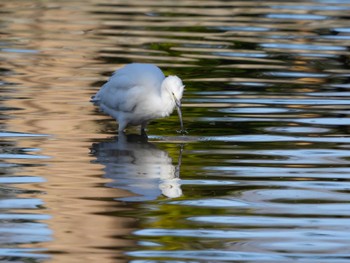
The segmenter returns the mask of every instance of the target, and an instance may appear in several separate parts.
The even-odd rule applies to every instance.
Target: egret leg
[[[120,134],[124,133],[125,128],[126,130],[127,123],[123,121],[118,121],[118,126],[119,124],[118,129],[118,133]]]
[[[127,145],[127,137],[125,133],[123,132],[122,132],[118,134],[118,143],[119,147],[125,147],[123,146]]]
[[[146,127],[148,123],[149,122],[145,122],[141,124],[141,134],[142,136],[146,136],[147,137],[146,131]]]
[[[143,122],[141,125],[141,132],[142,130],[145,131],[146,129],[146,125],[147,127],[148,122]]]

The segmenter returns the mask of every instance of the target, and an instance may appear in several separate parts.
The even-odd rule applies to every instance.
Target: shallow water
[[[349,262],[350,188],[349,85],[350,5],[347,0],[271,1],[170,1],[39,1],[15,1],[0,2],[0,102],[0,160],[0,257],[3,262],[294,262]],[[166,73],[181,76],[187,88],[182,103],[186,135],[178,135],[179,122],[175,112],[170,118],[154,121],[148,128],[148,140],[130,131],[127,137],[117,137],[115,122],[98,111],[88,100],[115,69],[127,63],[136,61],[158,64]]]

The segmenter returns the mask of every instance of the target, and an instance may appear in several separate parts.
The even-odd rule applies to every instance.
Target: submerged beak
[[[181,130],[179,131],[183,132],[184,130],[183,122],[182,118],[181,105],[181,101],[177,99],[173,93],[172,93],[176,106],[180,122],[180,124]]]

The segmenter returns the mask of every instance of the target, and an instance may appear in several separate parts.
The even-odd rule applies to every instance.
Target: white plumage
[[[133,63],[127,65],[120,69],[118,69],[93,97],[91,101],[98,105],[102,111],[116,119],[119,125],[118,132],[123,132],[127,126],[134,126],[141,125],[142,133],[149,122],[154,119],[168,116],[172,113],[174,108],[177,107],[181,125],[181,130],[183,130],[181,107],[181,99],[183,94],[184,86],[180,78],[176,76],[171,76],[165,77],[161,70],[156,66],[151,64]]]

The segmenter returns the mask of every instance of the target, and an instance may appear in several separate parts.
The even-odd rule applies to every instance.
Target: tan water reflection
[[[116,262],[115,257],[121,257],[120,249],[131,245],[132,241],[116,238],[132,231],[132,221],[126,218],[110,217],[102,214],[106,211],[112,212],[124,208],[118,208],[114,202],[106,201],[124,193],[117,194],[121,190],[102,187],[108,180],[101,178],[102,167],[91,163],[94,159],[89,153],[91,135],[105,137],[97,132],[99,128],[94,121],[99,118],[93,115],[93,108],[88,101],[90,90],[100,78],[101,72],[97,71],[99,61],[93,58],[98,57],[99,46],[98,42],[87,39],[85,33],[99,24],[88,13],[74,8],[78,3],[62,5],[49,2],[34,4],[15,1],[6,3],[4,9],[12,9],[15,13],[11,19],[6,15],[10,23],[7,29],[8,39],[20,39],[19,45],[34,50],[34,53],[18,52],[5,52],[1,55],[7,62],[4,66],[16,74],[7,77],[5,81],[17,83],[11,94],[12,99],[7,101],[7,106],[21,109],[20,111],[10,112],[12,117],[6,124],[9,130],[40,134],[48,134],[48,138],[33,140],[17,140],[18,147],[43,149],[41,153],[51,157],[47,166],[32,167],[22,171],[25,175],[42,176],[48,181],[43,184],[26,184],[19,187],[46,192],[39,196],[43,201],[46,212],[53,216],[46,222],[53,232],[53,242],[37,244],[27,244],[26,247],[42,247],[52,252],[54,256],[51,262],[93,262],[97,261],[108,262]],[[112,248],[114,252],[106,252]]]

